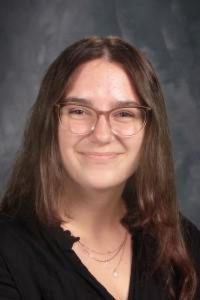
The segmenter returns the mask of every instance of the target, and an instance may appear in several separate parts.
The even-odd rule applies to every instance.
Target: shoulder
[[[17,236],[20,236],[20,221],[15,218],[2,213],[0,213],[0,251],[3,251],[4,247],[6,248],[12,246],[12,243],[16,242]]]
[[[183,235],[185,239],[186,243],[190,243],[191,245],[191,246],[195,247],[195,245],[200,245],[200,231],[195,224],[190,221],[190,220],[183,216],[181,218],[181,224]]]
[[[19,220],[15,217],[5,214],[1,212],[0,215],[0,238],[2,242],[8,235],[8,234],[12,234],[13,230],[16,231],[18,228],[19,230]]]
[[[200,270],[200,230],[189,220],[185,217],[182,217],[182,223],[181,221],[182,230],[184,238],[187,248],[191,255],[193,259],[199,270]]]
[[[22,217],[18,216],[10,216],[5,214],[1,212],[0,215],[0,253],[6,253],[11,252],[21,247],[24,243],[30,236],[32,237],[38,232],[35,230],[33,225],[30,226],[31,223],[26,221]]]
[[[197,274],[197,288],[196,295],[194,299],[199,299],[200,295],[200,230],[190,221],[187,218],[183,217],[182,220],[182,230],[186,245],[186,246],[191,257],[193,261]]]

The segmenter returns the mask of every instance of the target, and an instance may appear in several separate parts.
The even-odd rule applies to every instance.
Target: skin
[[[127,179],[135,172],[139,162],[141,148],[144,135],[144,130],[128,138],[123,138],[113,134],[105,117],[101,114],[95,129],[92,133],[85,135],[75,135],[64,129],[59,124],[58,133],[59,146],[63,164],[66,171],[66,192],[63,196],[64,203],[68,203],[70,213],[74,219],[66,227],[72,230],[74,234],[80,236],[94,248],[102,247],[102,240],[108,242],[109,248],[112,248],[119,244],[124,234],[124,230],[119,221],[124,214],[126,210],[121,194]],[[129,78],[124,71],[118,64],[109,62],[107,59],[101,58],[86,63],[78,67],[71,76],[66,93],[65,97],[83,98],[90,102],[90,105],[96,109],[106,111],[111,109],[116,106],[121,102],[131,101],[140,104],[138,97],[130,82]],[[112,234],[112,243],[110,240],[110,234]],[[98,240],[95,233],[98,232]]]

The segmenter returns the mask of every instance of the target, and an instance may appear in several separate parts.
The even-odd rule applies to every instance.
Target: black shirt
[[[91,300],[105,299],[106,300],[113,300],[114,298],[105,287],[103,287],[84,265],[72,249],[72,245],[80,238],[74,236],[68,231],[63,231],[60,226],[47,226],[38,221],[35,217],[19,218],[12,218],[1,215],[0,218],[0,300],[66,300],[70,299]],[[134,235],[132,267],[129,290],[128,300],[167,300],[167,294],[158,278],[153,276],[149,277],[141,276],[141,261],[139,261],[139,257],[141,245],[140,233],[135,231]],[[200,270],[200,233],[194,225],[188,221],[185,221],[185,230],[189,247],[195,262]],[[195,300],[200,300],[200,290],[198,289]],[[146,240],[147,249],[151,249],[151,245]]]

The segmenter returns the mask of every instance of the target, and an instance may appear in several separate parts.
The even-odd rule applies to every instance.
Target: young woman
[[[77,299],[158,300],[164,299],[195,300],[200,299],[200,294],[198,281],[200,264],[200,234],[196,227],[182,216],[177,205],[174,170],[165,105],[159,82],[152,66],[142,53],[123,40],[113,37],[91,37],[79,41],[64,50],[49,68],[42,82],[38,97],[28,118],[23,144],[16,161],[10,181],[1,203],[0,232],[0,299],[47,300]]]

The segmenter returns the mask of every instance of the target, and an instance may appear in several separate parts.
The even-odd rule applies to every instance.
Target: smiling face
[[[58,134],[59,146],[63,164],[67,174],[74,183],[84,188],[101,190],[123,185],[126,181],[134,172],[138,165],[144,133],[144,129],[132,136],[124,138],[113,134],[106,118],[104,115],[100,115],[94,131],[85,135],[77,135],[64,128],[59,123]],[[118,64],[110,62],[104,59],[97,59],[86,63],[77,68],[72,75],[69,81],[65,99],[72,98],[79,100],[82,99],[89,105],[96,110],[107,111],[120,105],[128,101],[140,105],[138,97],[132,86],[128,77],[124,70]]]

